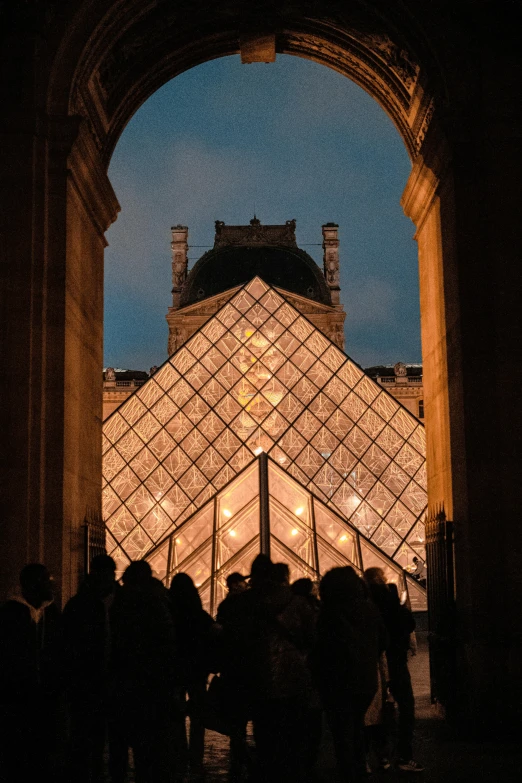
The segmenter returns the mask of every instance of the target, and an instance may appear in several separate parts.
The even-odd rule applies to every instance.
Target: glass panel
[[[324,391],[337,405],[349,394],[349,390],[347,386],[337,377],[332,377],[325,387]]]
[[[284,332],[284,327],[275,317],[271,317],[262,325],[261,330],[265,336],[271,343],[275,343],[278,339]]]
[[[418,554],[407,544],[403,542],[393,559],[406,571],[410,573],[416,570],[416,563],[413,562],[413,558],[418,558]]]
[[[391,457],[395,456],[402,446],[405,441],[390,427],[385,427],[376,440],[376,441],[385,452]]]
[[[390,557],[394,554],[401,542],[401,539],[390,526],[383,522],[375,532],[372,537],[372,542],[376,545]]]
[[[198,359],[211,347],[211,344],[207,338],[200,332],[196,332],[196,334],[188,340],[188,341],[185,345],[188,350]]]
[[[107,437],[103,434],[102,435],[102,455],[104,455],[111,446],[111,444]]]
[[[413,481],[411,481],[407,488],[404,491],[401,497],[402,502],[415,514],[418,515],[422,513],[426,507],[427,503],[427,497],[426,492]]]
[[[155,502],[153,497],[144,485],[141,485],[128,499],[126,502],[128,508],[136,518],[138,521],[142,519],[145,514],[151,509]]]
[[[330,344],[326,352],[322,355],[321,359],[331,370],[335,372],[344,362],[346,358],[344,354],[335,346]]]
[[[175,442],[165,430],[161,430],[149,444],[150,451],[161,461],[172,451],[175,446]]]
[[[129,426],[121,415],[116,411],[107,421],[104,425],[104,435],[114,444],[124,433],[128,431]]]
[[[142,482],[153,471],[158,464],[157,460],[148,448],[144,448],[132,461],[130,464],[133,470]]]
[[[346,437],[344,441],[346,445],[356,456],[360,457],[365,453],[371,442],[367,436],[355,425]]]
[[[373,410],[377,412],[385,421],[389,421],[399,408],[399,406],[388,393],[383,391],[374,401],[372,405]]]
[[[416,519],[413,515],[401,502],[397,502],[388,514],[386,518],[387,522],[402,536],[404,537]]]
[[[121,503],[121,501],[109,484],[102,491],[102,512],[104,520],[108,519],[113,512],[118,508]]]
[[[182,442],[182,447],[189,458],[193,461],[198,458],[203,451],[209,446],[208,442],[197,429],[193,429],[189,434]]]
[[[237,351],[241,344],[231,333],[227,333],[224,337],[220,339],[217,346],[222,353],[223,353],[225,357],[229,358]]]
[[[241,290],[231,301],[231,303],[239,312],[244,313],[251,308],[255,301],[253,297],[245,290]]]
[[[135,434],[133,430],[129,430],[118,442],[116,448],[123,458],[128,462],[143,448],[143,443],[139,437]]]
[[[340,405],[341,408],[355,423],[367,409],[365,403],[354,393],[352,391]]]
[[[330,458],[329,463],[334,466],[343,478],[346,478],[353,468],[357,461],[357,459],[342,443]]]
[[[236,433],[240,440],[245,441],[253,434],[257,426],[256,421],[243,410],[230,425],[231,429]]]
[[[177,480],[182,476],[190,466],[191,462],[185,453],[180,447],[176,447],[168,456],[163,463],[164,468]]]
[[[363,376],[355,388],[356,393],[368,404],[372,403],[378,395],[380,391],[380,387],[372,380],[368,376]]]
[[[274,439],[278,439],[288,427],[288,423],[277,411],[273,411],[263,422],[263,429]]]
[[[180,407],[181,407],[193,396],[194,392],[193,388],[182,378],[173,386],[169,392],[169,395],[174,402]]]
[[[140,436],[146,444],[157,433],[160,428],[160,425],[153,415],[148,412],[134,425],[134,429]]]
[[[380,431],[384,428],[385,424],[381,418],[371,410],[367,410],[365,414],[358,420],[358,426],[364,430],[372,439],[376,438]]]
[[[423,425],[419,425],[410,437],[409,442],[421,455],[425,456],[426,452],[426,440],[425,429]]]
[[[198,362],[184,375],[185,379],[194,389],[198,390],[208,381],[211,376],[210,372],[201,364]]]
[[[168,556],[168,542],[166,542],[147,560],[150,564],[155,578],[162,580],[166,579],[168,566],[167,560]]]
[[[427,480],[426,463],[424,462],[419,469],[419,470],[415,475],[415,481],[425,490],[427,490]]]
[[[310,366],[314,363],[315,359],[314,355],[304,346],[300,346],[292,355],[292,361],[302,372],[306,373]]]
[[[289,326],[296,319],[298,314],[295,309],[285,302],[277,311],[276,316],[285,326]]]
[[[252,500],[259,492],[259,472],[258,463],[257,461],[252,464],[250,468],[242,473],[232,484],[219,494],[218,499],[217,523],[219,527],[227,523],[235,514]]]
[[[200,424],[200,428],[205,432],[205,436],[209,441],[213,441],[223,430],[225,426],[219,417],[212,411],[211,411]]]
[[[136,560],[143,559],[152,546],[152,541],[141,527],[136,527],[132,533],[126,538],[122,544],[122,548],[131,560]]]
[[[350,418],[338,408],[327,421],[326,425],[335,435],[341,439],[352,429],[354,425]]]
[[[125,506],[121,506],[119,510],[115,512],[106,524],[108,529],[112,534],[117,542],[121,542],[136,526],[136,520],[131,513]]]
[[[288,476],[286,472],[277,467],[272,461],[269,461],[268,468],[269,492],[272,497],[276,498],[279,503],[291,512],[292,516],[296,516],[304,525],[310,526],[310,512],[309,508],[310,496],[307,492]]]
[[[252,296],[257,299],[263,297],[262,301],[266,300],[265,299],[264,294],[269,290],[267,285],[257,276],[246,286],[246,291]]]
[[[289,328],[292,333],[302,342],[303,342],[315,331],[313,326],[306,320],[302,316],[298,316],[298,318],[293,322]]]
[[[207,478],[212,479],[217,472],[224,466],[224,460],[216,450],[211,445],[196,462],[198,467]]]
[[[413,416],[403,409],[400,408],[390,422],[390,423],[402,437],[407,438],[416,427],[417,421]]]
[[[273,445],[273,441],[262,429],[258,428],[251,438],[247,441],[247,445],[254,455],[258,455],[263,452],[269,452]]]
[[[196,361],[194,357],[186,348],[187,347],[182,347],[179,351],[172,356],[171,361],[174,367],[178,370],[181,375],[184,375]]]
[[[152,408],[152,413],[159,422],[164,425],[177,413],[178,409],[177,405],[174,404],[168,395],[164,395]]]
[[[280,338],[276,341],[276,347],[288,358],[300,347],[301,343],[292,335],[288,332],[284,332]]]
[[[173,367],[170,362],[166,362],[154,375],[154,380],[163,390],[168,391],[179,379],[179,374]]]
[[[357,509],[350,519],[351,523],[366,536],[370,538],[381,522],[381,517],[364,501]]]
[[[251,322],[258,328],[262,326],[269,316],[269,314],[264,307],[263,307],[258,303],[253,305],[248,312],[248,317]]]
[[[378,513],[382,517],[384,517],[394,504],[395,498],[391,492],[381,483],[377,482],[374,487],[369,493],[367,497],[367,500]]]
[[[351,517],[353,513],[361,503],[361,499],[358,495],[347,483],[343,483],[334,495],[333,498],[333,502],[335,505],[348,520]]]
[[[278,412],[282,414],[288,422],[293,422],[301,412],[304,407],[302,403],[292,393],[288,393],[278,406]]]
[[[325,338],[319,331],[315,330],[306,341],[305,343],[309,350],[313,353],[318,357],[322,355],[330,345],[330,341]]]
[[[196,554],[185,561],[182,566],[173,571],[181,570],[192,578],[196,587],[200,587],[211,577],[212,549],[212,545],[210,541]]]
[[[258,423],[261,423],[269,413],[273,411],[273,407],[263,395],[257,394],[246,407],[247,411]]]
[[[355,566],[355,564],[344,558],[341,553],[326,545],[319,537],[317,542],[319,561],[319,571],[321,576],[333,568],[346,566],[347,565]]]
[[[181,410],[169,421],[165,427],[165,429],[173,438],[179,444],[191,430],[193,426],[189,419],[185,415]]]
[[[206,402],[211,407],[215,406],[225,393],[225,389],[215,379],[211,379],[200,391],[201,396]]]
[[[155,402],[162,396],[163,392],[162,388],[156,383],[155,379],[150,378],[137,392],[137,396],[146,408],[150,409]]]
[[[363,373],[351,360],[347,360],[345,363],[337,372],[338,377],[342,379],[352,390],[363,375]]]
[[[115,448],[111,448],[104,457],[103,462],[103,475],[107,481],[110,481],[126,464]]]
[[[194,395],[184,406],[183,411],[188,418],[196,425],[210,410],[206,402],[198,395]]]
[[[407,444],[405,444],[401,451],[396,455],[395,460],[410,476],[413,476],[423,462],[423,458],[419,455],[417,451]]]
[[[329,464],[325,464],[318,472],[313,479],[312,484],[312,491],[317,494],[317,489],[319,489],[323,497],[329,500],[333,495],[342,482],[342,480],[338,473]]]
[[[382,482],[396,495],[399,496],[402,492],[409,481],[409,477],[396,463],[392,462],[383,474],[381,478]]]
[[[328,396],[321,392],[317,396],[311,403],[309,407],[310,409],[320,421],[324,422],[329,419],[335,408],[335,405]]]
[[[234,433],[227,429],[218,436],[214,443],[215,447],[223,457],[227,460],[231,458],[233,454],[237,451],[241,444],[241,443]]]
[[[278,541],[277,537],[270,535],[271,558],[273,562],[284,562],[288,564],[290,572],[290,583],[302,578],[309,578],[315,581],[317,578],[317,574],[311,567],[292,552],[288,548]]]
[[[318,392],[318,388],[306,377],[303,377],[296,385],[294,388],[293,393],[300,401],[306,405],[315,397]]]
[[[313,568],[313,546],[312,533],[310,529],[301,525],[298,519],[271,497],[269,502],[270,510],[270,531],[276,538],[295,553],[306,563]]]
[[[375,477],[361,462],[347,475],[347,480],[357,491],[360,495],[365,496],[374,485],[377,482]]]
[[[176,569],[202,545],[206,541],[211,538],[213,532],[214,510],[214,503],[212,500],[189,519],[184,522],[182,526],[176,532],[172,539],[172,549],[173,565]]]
[[[219,472],[213,480],[213,485],[218,489],[220,489],[226,485],[234,477],[235,473],[229,465],[225,465],[223,469]]]
[[[279,306],[283,304],[284,300],[273,290],[269,290],[261,299],[261,303],[268,311],[272,313],[276,311]]]
[[[141,525],[153,542],[158,542],[172,526],[172,522],[169,516],[159,506],[155,506],[141,521]]]
[[[196,498],[207,483],[207,479],[195,465],[192,465],[179,480],[179,484],[181,487],[191,499]]]
[[[118,409],[121,414],[130,425],[133,425],[146,411],[146,407],[135,394]],[[108,438],[109,436],[107,430],[109,427],[108,423],[104,425],[104,431]]]
[[[224,422],[228,423],[238,414],[241,409],[240,405],[228,394],[215,406],[215,412],[222,418]]]
[[[255,538],[259,535],[259,500],[256,498],[249,506],[239,512],[237,517],[233,518],[223,526],[218,533],[216,541],[216,554],[217,568],[221,567],[224,563],[241,550]]]
[[[427,611],[427,600],[426,591],[421,588],[414,580],[415,579],[407,578],[408,593],[412,611],[416,612]]]
[[[125,467],[112,481],[112,487],[122,500],[125,500],[140,484],[140,480],[129,467]]]
[[[324,463],[324,460],[321,456],[311,445],[307,445],[299,455],[295,458],[295,462],[299,467],[309,478],[313,477]]]
[[[314,504],[315,522],[317,534],[319,535],[329,543],[353,564],[359,565],[356,536],[354,532],[333,513],[322,504],[314,500]]]
[[[390,462],[389,458],[376,444],[372,444],[364,455],[362,459],[364,463],[376,476],[380,476],[383,471]]]
[[[407,539],[407,543],[416,551],[424,562],[426,559],[426,555],[425,548],[426,544],[425,537],[425,525],[421,522],[417,522],[410,533]]]
[[[337,447],[339,443],[338,439],[326,428],[322,427],[316,434],[312,440],[312,444],[317,450],[323,458],[327,459]]]
[[[319,430],[321,425],[317,418],[309,411],[305,410],[295,424],[295,428],[299,430],[306,438],[312,438],[315,433]]]
[[[175,484],[165,495],[160,502],[161,506],[171,519],[175,522],[182,513],[189,505],[189,499],[179,486]]]
[[[252,366],[245,374],[245,378],[257,389],[261,389],[272,376],[271,371],[267,369],[261,361],[256,361]],[[281,398],[286,391],[282,386],[281,389]],[[271,382],[272,386],[277,382],[274,378]],[[274,392],[276,388],[274,385]],[[277,385],[281,386],[281,384]]]
[[[285,360],[285,356],[275,347],[271,347],[264,353],[262,358],[265,365],[274,373],[284,364]]]
[[[231,304],[227,304],[218,312],[216,317],[227,327],[231,326],[237,321],[239,316],[237,311]]]
[[[219,339],[224,333],[226,331],[224,326],[216,318],[212,318],[209,322],[202,327],[201,331],[214,346]]]
[[[296,479],[302,486],[307,486],[308,478],[304,472],[293,462],[288,468],[288,473]]]

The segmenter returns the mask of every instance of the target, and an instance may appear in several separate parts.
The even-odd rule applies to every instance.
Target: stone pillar
[[[101,520],[101,381],[103,337],[103,270],[104,232],[117,214],[118,205],[87,128],[77,117],[54,117],[26,112],[18,118],[14,109],[0,128],[2,155],[0,183],[2,270],[0,329],[3,361],[2,448],[1,453],[0,600],[14,583],[22,566],[28,562],[45,562],[54,574],[59,599],[65,600],[76,588],[83,563],[83,523]]]
[[[172,291],[173,299],[172,308],[175,310],[179,309],[181,297],[182,288],[187,276],[188,260],[188,228],[185,226],[177,225],[172,227],[172,240],[171,244],[172,252],[172,280],[173,286]]]
[[[462,108],[461,114],[445,118],[445,143],[432,127],[413,167],[403,198],[403,208],[416,225],[418,241],[428,478],[430,517],[442,507],[455,526],[455,584],[457,643],[456,703],[465,724],[479,731],[520,726],[522,698],[522,639],[518,622],[522,584],[522,526],[520,522],[520,476],[522,472],[522,409],[518,402],[522,385],[520,294],[522,289],[520,191],[521,149],[517,134],[506,133],[515,105],[519,82],[514,67],[501,67],[503,53],[485,48],[482,70],[486,83]],[[487,96],[488,107],[481,105],[482,96]]]
[[[332,305],[336,306],[340,306],[340,275],[339,252],[338,225],[333,223],[328,223],[322,226],[323,242],[323,262],[324,274],[326,281],[331,293]]]

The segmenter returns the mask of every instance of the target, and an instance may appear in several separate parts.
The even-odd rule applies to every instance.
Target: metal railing
[[[456,635],[455,612],[454,536],[454,523],[448,520],[442,508],[426,521],[426,542],[429,632],[428,636],[430,659],[431,702],[439,706],[446,715],[454,713],[456,677]]]

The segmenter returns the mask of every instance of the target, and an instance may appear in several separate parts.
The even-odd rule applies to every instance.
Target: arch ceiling
[[[156,90],[174,76],[196,65],[215,58],[240,53],[245,40],[255,44],[256,38],[275,41],[275,52],[304,57],[332,68],[346,75],[372,95],[393,120],[411,156],[416,156],[433,114],[433,88],[427,89],[427,70],[433,71],[433,62],[422,28],[411,11],[415,3],[355,0],[349,3],[332,0],[290,0],[278,3],[268,0],[256,3],[254,8],[240,0],[227,0],[217,3],[206,0],[118,0],[109,3],[93,0],[78,4],[75,34],[70,36],[69,46],[81,47],[80,57],[63,47],[54,65],[54,100],[58,99],[59,88],[65,89],[69,77],[68,114],[83,115],[106,166],[122,130],[139,106]]]

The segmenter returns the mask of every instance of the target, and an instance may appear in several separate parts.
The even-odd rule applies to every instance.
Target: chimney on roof
[[[339,251],[338,224],[332,223],[327,223],[322,226],[323,242],[323,264],[325,280],[330,290],[332,303],[335,307],[340,305],[340,274]]]
[[[171,249],[172,247],[172,280],[173,286],[172,290],[173,300],[173,309],[179,309],[182,288],[187,276],[188,260],[188,229],[186,226],[176,225],[171,228],[172,236]]]

